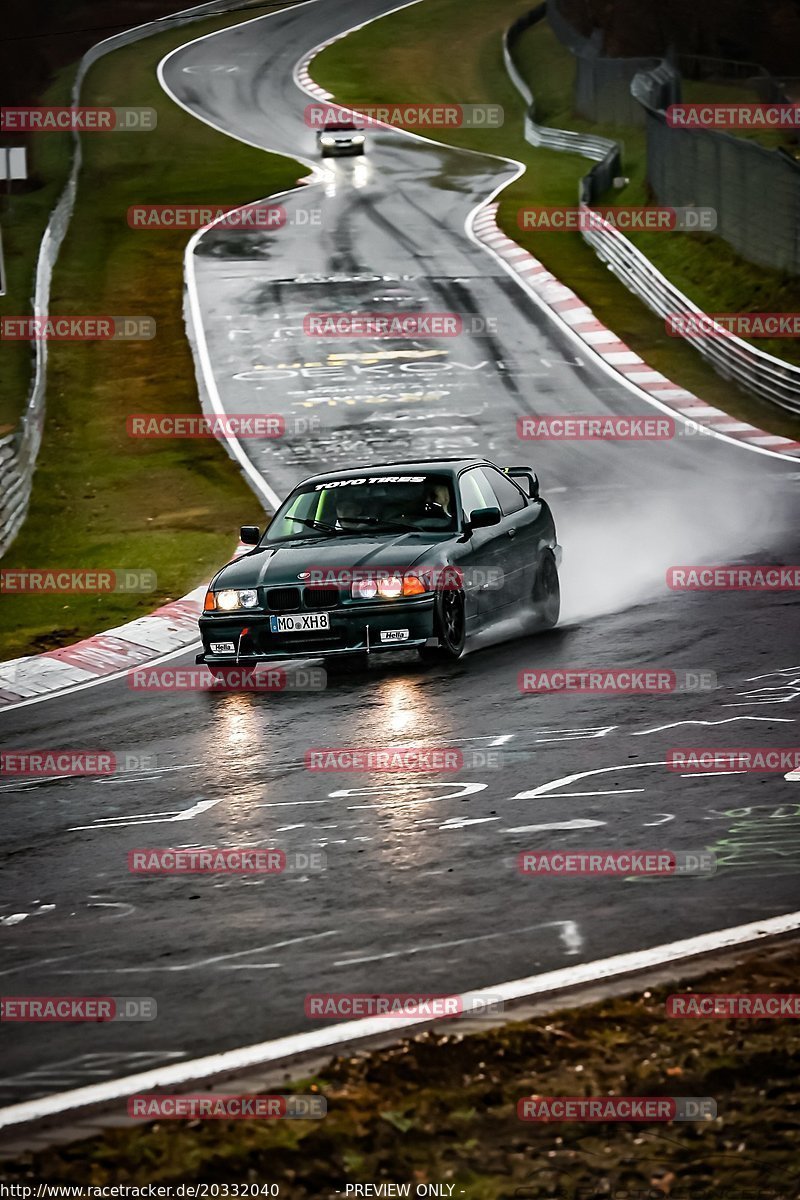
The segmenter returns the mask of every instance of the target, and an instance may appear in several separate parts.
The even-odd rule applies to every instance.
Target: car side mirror
[[[257,526],[245,525],[240,527],[240,540],[242,544],[249,545],[257,545],[260,541],[261,537],[260,528]]]
[[[473,510],[470,515],[468,524],[471,530],[497,525],[501,521],[502,517],[501,510],[497,507],[486,507]]]
[[[540,494],[538,475],[535,472],[531,472],[529,479],[529,495],[532,500],[539,500]]]

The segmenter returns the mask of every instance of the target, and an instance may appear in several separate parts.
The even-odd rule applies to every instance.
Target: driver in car
[[[344,492],[337,497],[337,512],[336,529],[352,529],[362,515],[362,506],[359,500],[351,493]]]
[[[449,508],[450,502],[450,490],[444,482],[437,482],[427,489],[425,501],[425,516],[445,520],[449,523],[452,515]]]
[[[416,489],[414,494],[402,507],[402,511],[396,515],[414,524],[418,522],[440,521],[449,525],[451,520],[449,488],[444,483],[435,482],[427,484],[423,495]],[[427,523],[424,528],[432,528]]]

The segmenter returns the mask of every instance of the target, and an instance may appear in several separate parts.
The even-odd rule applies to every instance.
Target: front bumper
[[[335,156],[364,155],[364,144],[355,144],[341,143],[337,145],[320,146],[322,157]]]
[[[375,653],[424,645],[434,634],[434,596],[425,596],[417,599],[380,603],[359,604],[326,610],[330,619],[330,629],[311,632],[271,632],[270,617],[280,613],[251,612],[203,614],[198,621],[204,650],[195,661],[209,665],[253,664],[264,661],[314,657],[329,657],[356,652]],[[232,642],[236,652],[222,655],[212,652],[211,643]],[[384,640],[381,634],[395,634],[393,640]]]

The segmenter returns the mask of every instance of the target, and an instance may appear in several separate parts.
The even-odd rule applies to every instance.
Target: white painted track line
[[[48,1096],[0,1109],[0,1130],[11,1130],[42,1120],[101,1106],[113,1106],[136,1094],[197,1084],[207,1085],[212,1079],[264,1066],[313,1051],[342,1049],[345,1045],[388,1032],[405,1033],[420,1025],[429,1027],[436,1022],[405,1017],[360,1019],[251,1045]],[[800,911],[642,950],[580,964],[500,984],[491,984],[473,992],[460,994],[465,1006],[488,992],[507,1003],[617,978],[700,955],[756,942],[800,929]]]

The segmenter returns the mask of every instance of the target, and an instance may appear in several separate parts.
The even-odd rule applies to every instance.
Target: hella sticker
[[[410,632],[408,629],[398,629],[396,630],[385,630],[381,631],[380,638],[381,642],[397,642],[409,640]]]
[[[235,647],[233,641],[225,641],[223,642],[211,642],[210,646],[212,654],[235,654]]]

